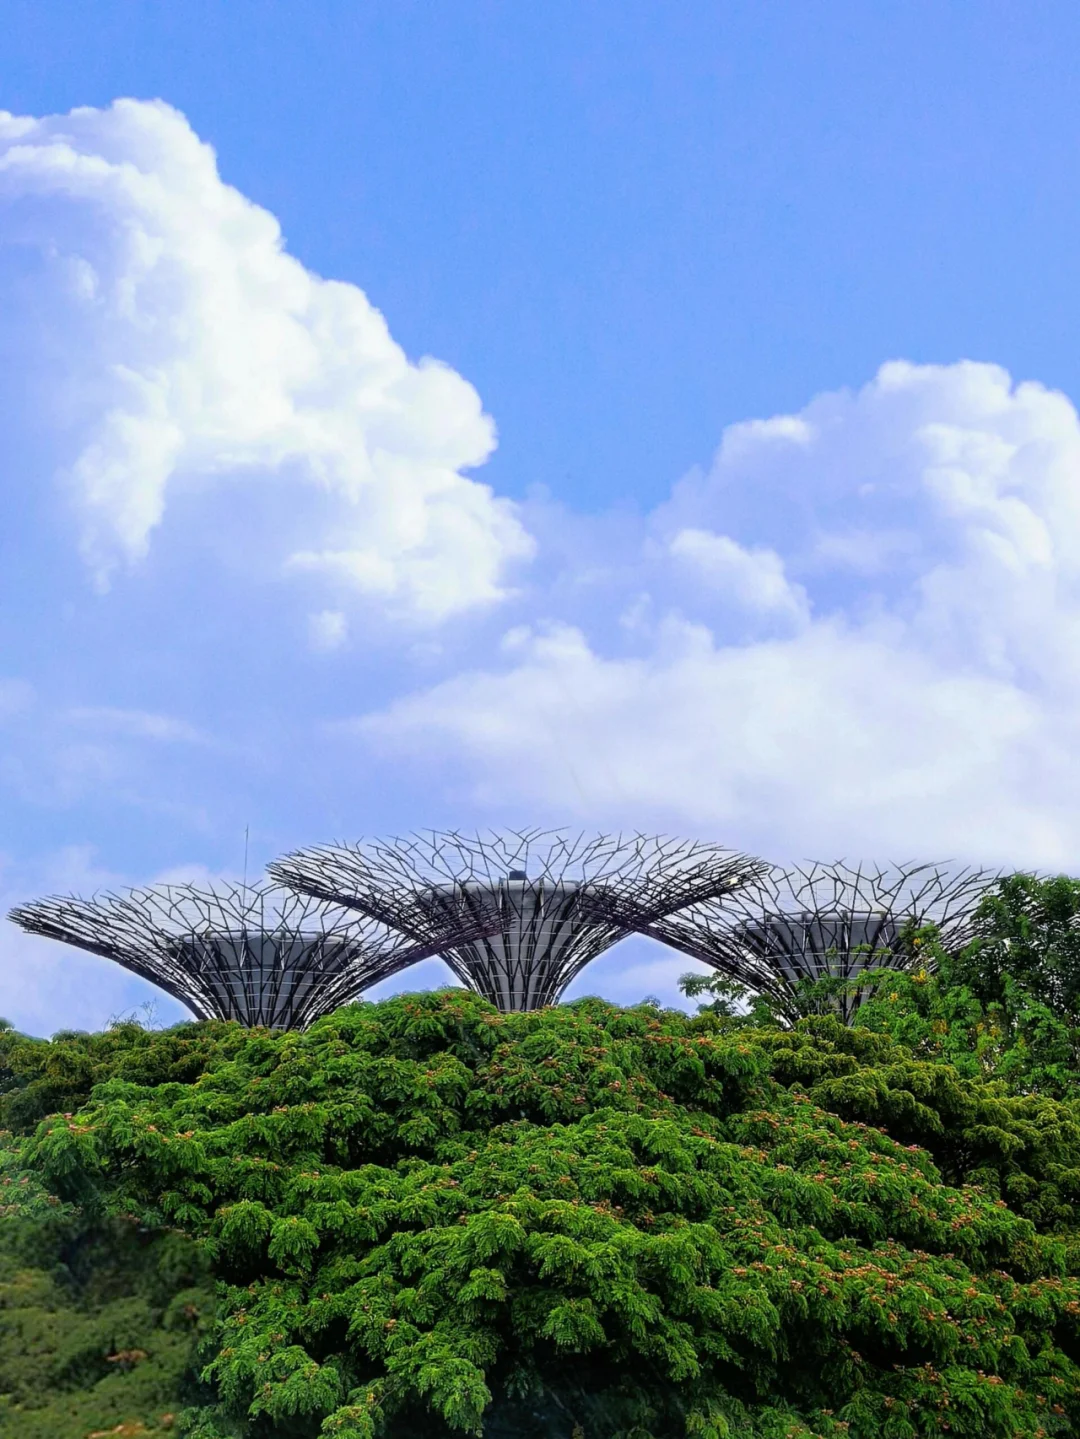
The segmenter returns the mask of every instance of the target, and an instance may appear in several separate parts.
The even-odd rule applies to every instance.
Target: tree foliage
[[[1080,882],[1017,875],[983,902],[978,942],[946,955],[932,929],[903,936],[910,968],[858,978],[869,994],[852,1029],[835,1019],[836,980],[804,989],[805,1019],[793,1028],[718,975],[687,981],[706,1004],[698,1016],[590,1002],[507,1017],[460,990],[344,1008],[300,1036],[197,1023],[157,1032],[132,1024],[34,1041],[0,1025],[0,1417],[13,1439],[182,1431],[192,1439],[365,1439],[483,1434],[494,1439],[865,1436],[1072,1434],[1080,1422]],[[217,1277],[216,1311],[210,1303],[207,1265]]]
[[[116,1223],[86,1225],[70,1215],[52,1213],[47,1218],[23,1217],[0,1222],[0,1431],[9,1439],[80,1439],[89,1434],[164,1434],[174,1427],[179,1405],[199,1397],[192,1373],[195,1345],[213,1317],[215,1300],[206,1257],[195,1244],[174,1233],[152,1234]]]
[[[927,967],[913,974],[878,975],[872,999],[859,1010],[858,1023],[891,1035],[920,1057],[947,1062],[965,1075],[996,1079],[1015,1092],[1080,1099],[1080,881],[1065,877],[1044,879],[1022,874],[1008,877],[984,898],[977,916],[982,935],[955,955],[944,951],[932,933],[927,934],[924,955]]]
[[[622,1011],[595,1000],[509,1017],[461,990],[344,1008],[303,1034],[271,1034],[212,1024],[44,1042],[0,1037],[6,1123],[5,1188],[13,1214],[55,1210],[158,1235],[175,1229],[201,1243],[219,1276],[219,1310],[203,1359],[214,1401],[193,1408],[183,1422],[196,1439],[394,1436],[750,1436],[999,1436],[1071,1434],[1080,1422],[1080,1283],[1074,1233],[1080,1186],[1080,1113],[1073,1103],[1025,1093],[914,1052],[889,1034],[847,1029],[825,1014],[789,1030],[642,1007]],[[66,1095],[67,1111],[37,1120],[52,1095]]]
[[[974,917],[978,937],[957,952],[946,951],[933,924],[900,933],[896,955],[879,952],[874,957],[875,968],[848,980],[834,977],[795,985],[797,1011],[805,1018],[838,1012],[838,999],[856,994],[863,1000],[854,1024],[891,1036],[917,1058],[949,1064],[966,1077],[999,1080],[1010,1092],[1080,1099],[1080,880],[1060,876],[1047,879],[1023,873],[1002,878],[983,898]],[[784,1026],[788,1021],[768,1001],[723,974],[686,974],[680,982],[685,995],[703,1000],[701,1009],[726,1019],[730,1027]]]

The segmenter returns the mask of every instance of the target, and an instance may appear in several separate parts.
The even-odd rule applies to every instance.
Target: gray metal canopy
[[[162,885],[81,899],[75,896],[51,897],[16,907],[8,917],[29,933],[46,936],[108,958],[164,989],[200,1018],[234,1019],[245,1025],[297,1030],[418,960],[438,952],[443,935],[426,944],[410,941],[372,920],[321,903],[278,884],[237,885],[221,882],[205,885]]]
[[[701,899],[725,895],[768,869],[761,862],[719,846],[636,834],[587,836],[564,831],[528,830],[474,835],[431,831],[383,841],[321,846],[286,855],[268,868],[276,879],[314,897],[360,911],[419,943],[436,944],[438,933],[458,931],[441,953],[457,977],[503,1010],[530,1010],[555,1002],[587,963],[635,929]]]
[[[910,968],[922,962],[916,949],[905,946],[903,932],[934,924],[947,948],[958,948],[974,936],[972,919],[979,900],[998,876],[986,870],[922,863],[874,867],[833,862],[768,870],[720,902],[706,901],[641,926],[641,931],[703,962],[768,998],[792,1020],[802,1014],[800,985],[828,978],[851,980],[874,968]],[[833,1004],[845,1022],[849,1022],[868,992],[860,987],[837,997]]]

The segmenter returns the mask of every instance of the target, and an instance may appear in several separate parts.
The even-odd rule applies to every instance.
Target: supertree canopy
[[[946,948],[960,947],[972,937],[974,907],[996,876],[977,869],[952,870],[933,864],[909,864],[882,868],[820,863],[786,869],[773,867],[719,903],[708,900],[638,927],[641,931],[697,959],[772,1000],[779,1010],[794,1019],[802,1012],[801,984],[829,978],[850,981],[864,971],[879,968],[909,968],[921,963],[918,946],[903,943],[904,933],[934,924]],[[831,1000],[847,1023],[866,995],[854,987]]]
[[[316,847],[289,855],[269,866],[274,878],[318,899],[357,909],[418,943],[436,946],[440,936],[456,929],[457,936],[440,952],[458,978],[505,1011],[533,1009],[556,1002],[575,975],[591,960],[627,934],[699,899],[721,897],[767,869],[760,862],[717,846],[642,836],[583,836],[560,831],[531,830],[483,835],[429,832],[384,841]]]
[[[48,898],[16,907],[9,917],[29,933],[50,937],[105,957],[161,987],[201,1018],[234,1019],[251,1028],[302,1029],[373,984],[438,951],[445,936],[434,933],[430,943],[408,941],[374,921],[323,904],[277,884],[236,885],[165,885],[98,895],[88,900],[68,895]]]

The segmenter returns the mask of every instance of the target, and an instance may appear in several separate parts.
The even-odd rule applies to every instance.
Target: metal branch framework
[[[977,869],[954,870],[935,864],[907,864],[881,867],[850,866],[839,862],[773,869],[720,902],[707,901],[640,927],[641,931],[705,963],[770,999],[793,1020],[800,1015],[798,985],[831,977],[849,981],[870,968],[909,968],[918,962],[917,951],[907,951],[900,940],[905,929],[935,923],[947,948],[960,947],[974,936],[973,915],[977,903],[997,875]],[[838,996],[835,1002],[842,1018],[848,1023],[866,994],[863,990]]]
[[[435,946],[439,935],[457,929],[457,936],[440,951],[457,977],[505,1011],[533,1009],[554,1003],[585,965],[631,931],[699,900],[725,894],[768,868],[761,863],[717,846],[641,835],[586,835],[531,829],[526,831],[470,835],[430,831],[384,841],[314,847],[288,855],[268,867],[274,878],[318,899],[361,911],[416,942]]]
[[[234,1019],[249,1027],[300,1029],[410,964],[438,952],[447,936],[433,933],[430,942],[412,943],[373,921],[329,907],[278,884],[237,885],[221,883],[210,886],[166,885],[98,895],[88,900],[72,896],[51,897],[17,907],[8,917],[29,933],[46,936],[108,958],[164,989],[200,1018]]]

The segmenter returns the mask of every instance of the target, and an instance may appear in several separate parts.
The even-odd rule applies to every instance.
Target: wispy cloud
[[[142,711],[103,706],[75,707],[67,712],[67,719],[75,725],[114,735],[165,743],[204,744],[209,742],[209,738],[194,726],[180,719]]]
[[[35,697],[34,687],[25,680],[12,678],[0,679],[0,720],[23,713],[33,705]]]
[[[344,613],[339,610],[323,610],[309,616],[309,640],[312,648],[318,652],[331,652],[341,647],[348,638],[348,620]]]

